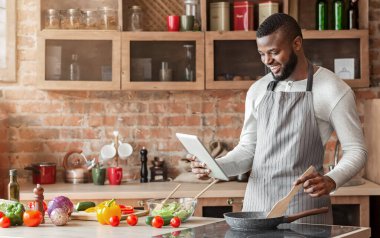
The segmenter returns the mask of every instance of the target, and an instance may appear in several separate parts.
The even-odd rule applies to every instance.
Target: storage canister
[[[259,3],[259,24],[261,24],[266,18],[275,13],[278,13],[279,11],[279,3],[271,1],[269,1],[265,2]]]
[[[243,30],[246,31],[253,30],[254,26],[254,9],[253,2],[245,1],[235,1],[234,4],[234,30],[237,31]]]
[[[96,10],[85,10],[84,12],[83,23],[84,29],[86,29],[90,30],[99,29],[99,18]]]
[[[210,3],[210,30],[213,31],[229,31],[230,29],[230,7],[229,2],[217,2],[213,3]]]
[[[98,10],[98,12],[100,19],[99,23],[100,25],[100,29],[107,30],[117,30],[118,27],[117,12],[115,9],[107,7],[104,7]]]
[[[129,11],[129,25],[128,30],[131,31],[142,31],[143,29],[143,15],[142,10],[140,6],[135,5],[131,7]]]
[[[82,15],[80,10],[78,9],[68,9],[65,13],[63,17],[62,16],[61,27],[64,29],[80,29],[82,25]]]
[[[60,27],[60,14],[59,10],[53,9],[48,9],[46,10],[45,19],[45,29],[59,29]]]

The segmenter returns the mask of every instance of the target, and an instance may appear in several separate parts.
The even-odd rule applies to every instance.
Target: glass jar
[[[115,9],[107,7],[104,7],[98,10],[99,19],[99,28],[105,30],[117,30],[118,28],[117,12]]]
[[[193,45],[184,45],[185,50],[186,48],[185,61],[185,68],[184,77],[185,81],[194,81],[195,77],[194,68],[194,55],[193,51],[194,47]]]
[[[82,25],[82,14],[80,10],[78,9],[67,9],[65,13],[63,17],[62,16],[61,27],[64,29],[80,29]]]
[[[45,15],[45,29],[59,29],[60,27],[60,14],[59,10],[53,9],[47,9]]]
[[[134,5],[136,6],[132,6],[129,11],[129,25],[128,30],[131,31],[142,31],[143,29],[143,15],[141,7]]]
[[[99,21],[98,14],[96,10],[85,10],[83,14],[83,28],[86,29],[90,30],[99,29]]]

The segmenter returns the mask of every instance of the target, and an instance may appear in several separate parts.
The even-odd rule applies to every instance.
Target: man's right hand
[[[211,172],[211,171],[207,166],[205,163],[199,161],[195,156],[191,156],[189,160],[191,161],[191,165],[192,173],[196,174],[197,177],[201,179],[207,179],[210,177],[208,176]]]

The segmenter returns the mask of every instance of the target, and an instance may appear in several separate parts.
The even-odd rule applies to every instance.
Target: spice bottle
[[[8,200],[16,201],[18,202],[20,197],[19,196],[19,192],[20,188],[18,183],[17,180],[17,170],[15,169],[11,169],[9,172],[10,177],[10,181],[8,185]]]

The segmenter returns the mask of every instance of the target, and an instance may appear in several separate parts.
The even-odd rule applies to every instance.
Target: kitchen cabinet
[[[16,81],[16,1],[1,1],[0,4],[0,49],[2,49],[0,52],[0,82],[12,82]]]
[[[40,0],[39,8],[41,21],[39,39],[40,62],[39,87],[43,89],[88,90],[192,90],[215,89],[247,89],[257,80],[269,72],[262,63],[256,48],[255,31],[210,31],[210,5],[221,0],[200,0],[196,8],[196,21],[199,27],[199,31],[184,32],[167,32],[166,25],[166,16],[171,15],[185,15],[185,7],[183,1],[179,0],[158,1],[140,0],[100,0],[88,1],[82,0],[76,1]],[[308,57],[312,62],[334,71],[334,59],[350,59],[349,75],[342,71],[342,75],[348,75],[346,81],[351,87],[369,87],[368,18],[368,1],[359,1],[359,30],[319,31],[314,30],[315,20],[314,6],[316,0],[279,0],[279,11],[293,15],[299,22],[303,30],[305,50]],[[89,42],[100,40],[112,40],[112,47],[102,47],[104,52],[98,52],[112,59],[112,65],[99,63],[97,57],[87,57],[87,63],[98,64],[101,70],[97,77],[90,76],[79,83],[71,80],[67,76],[63,76],[58,80],[52,80],[47,73],[54,74],[51,59],[47,47],[53,44],[55,40],[76,43],[83,42],[77,47],[84,51],[92,53],[94,45]],[[115,25],[114,30],[106,30],[100,26],[96,29],[86,30],[82,29],[74,30],[61,29],[48,29],[45,24],[47,9],[66,10],[61,12],[63,17],[67,15],[67,9],[78,8],[82,10],[93,9],[105,9],[114,9],[116,13],[109,18],[102,16],[100,22],[107,18]],[[143,9],[142,31],[130,31],[132,22],[130,10],[135,4]],[[187,52],[190,48],[193,53],[190,66],[193,72],[190,80],[184,80],[184,75],[186,71]],[[255,29],[257,29],[257,18],[258,0],[254,0]],[[230,5],[230,19],[233,19],[232,3]],[[68,63],[72,54],[68,59],[63,58],[59,61]],[[85,53],[78,57],[80,61],[86,58]],[[62,65],[61,70],[68,66]]]
[[[355,63],[351,63],[351,67],[343,67],[344,72],[337,69],[337,74],[344,78],[346,83],[352,87],[369,87],[369,81],[368,24],[368,1],[359,1],[359,30],[330,30],[320,31],[314,30],[315,26],[315,8],[309,6],[315,6],[316,0],[284,0],[280,1],[280,11],[290,14],[297,19],[303,31],[305,55],[315,64],[327,68],[334,72],[335,70],[334,59],[351,59]],[[204,28],[208,30],[205,32],[206,78],[206,89],[248,89],[252,83],[260,78],[269,72],[261,62],[256,46],[256,32],[252,31],[209,31],[210,27],[210,21],[208,16],[205,16],[207,20],[204,24]],[[214,0],[209,0],[204,3],[205,13],[210,13],[210,3]],[[255,28],[257,28],[257,19],[255,19]]]

